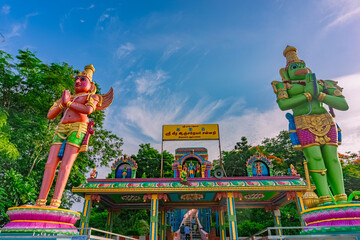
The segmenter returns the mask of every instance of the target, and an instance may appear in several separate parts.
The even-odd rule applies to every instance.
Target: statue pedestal
[[[79,234],[77,230],[74,225],[77,220],[80,219],[80,213],[68,210],[56,208],[46,207],[26,206],[17,207],[9,208],[7,213],[11,221],[3,227],[1,231],[3,233],[47,233],[73,235],[77,235]]]
[[[360,202],[354,203],[349,202],[348,204],[325,206],[308,209],[302,212],[301,217],[306,222],[306,226],[317,227],[315,228],[304,229],[301,234],[321,234],[328,233],[326,234],[337,233],[345,233],[349,234],[354,233],[360,233]]]

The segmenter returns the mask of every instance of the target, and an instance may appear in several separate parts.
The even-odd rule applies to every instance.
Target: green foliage
[[[273,214],[272,212],[267,212],[263,209],[238,209],[240,210],[236,210],[238,226],[238,235],[241,236],[250,236],[262,230],[267,227],[273,227],[274,225]]]
[[[304,172],[303,167],[298,167],[303,165],[303,162],[305,158],[302,151],[298,151],[293,148],[288,131],[281,131],[277,137],[271,138],[265,138],[262,143],[265,155],[272,155],[277,157],[281,159],[281,161],[272,161],[274,168],[274,175],[289,175],[288,170],[291,164],[293,164],[300,175],[304,176]]]
[[[5,111],[0,109],[0,159],[12,159],[12,160],[16,159],[19,155],[18,149],[16,147],[11,141],[10,143],[10,134],[11,132],[8,125],[7,124],[7,116]]]
[[[74,81],[72,77],[78,72],[66,63],[54,63],[48,64],[44,63],[28,50],[19,50],[19,54],[14,58],[4,51],[0,51],[0,188],[9,194],[10,204],[3,204],[6,208],[21,204],[34,203],[40,189],[45,165],[53,135],[54,130],[60,119],[59,117],[49,122],[46,116],[49,109],[56,100],[61,98],[63,91],[68,89],[72,91],[74,87]],[[79,196],[72,194],[70,190],[74,186],[78,186],[86,180],[85,175],[89,169],[97,165],[104,166],[121,156],[122,139],[102,128],[105,117],[104,111],[96,111],[88,117],[95,122],[95,133],[90,139],[90,152],[80,153],[74,165],[64,192],[62,207],[69,208],[73,202],[79,200]],[[14,179],[14,184],[8,179]],[[49,191],[52,196],[53,188]]]
[[[144,176],[150,178],[160,178],[161,153],[159,151],[151,147],[149,143],[145,144],[141,144],[137,155],[132,155],[132,158],[136,161],[138,165],[137,173],[137,178],[140,178]],[[174,156],[165,150],[163,153],[163,159],[164,163],[163,168],[164,174],[163,172],[163,177],[173,177],[172,165],[174,161]]]
[[[149,235],[150,231],[149,221],[150,217],[150,214],[148,210],[140,210],[124,209],[119,213],[114,213],[112,233],[116,233],[128,236],[136,236]],[[91,227],[103,230],[108,230],[107,222],[108,218],[108,210],[107,210],[100,206],[96,206],[92,208],[90,219],[90,225]]]
[[[360,189],[360,173],[359,154],[353,153],[348,153],[345,155],[340,154],[340,160],[342,164],[343,172],[344,182],[346,193],[347,195],[351,194],[352,191],[359,191]]]
[[[247,176],[246,162],[247,162],[249,158],[253,155],[253,151],[250,150],[251,146],[249,145],[246,137],[242,137],[240,142],[237,142],[233,150],[229,152],[223,151],[223,163],[224,169],[228,177],[243,176]]]

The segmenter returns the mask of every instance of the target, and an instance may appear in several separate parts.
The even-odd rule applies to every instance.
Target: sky
[[[287,64],[282,52],[288,44],[298,48],[298,55],[316,75],[318,79],[338,80],[351,109],[345,112],[336,111],[336,119],[343,132],[343,143],[339,150],[343,153],[347,151],[358,152],[360,139],[360,107],[359,103],[360,81],[360,1],[342,0],[297,1],[293,0],[242,0],[194,0],[151,1],[147,0],[109,1],[20,1],[0,0],[0,49],[14,55],[21,49],[28,49],[36,53],[37,57],[48,64],[66,62],[80,70],[86,65],[93,64],[96,69],[93,80],[98,82],[104,94],[113,86],[115,94],[113,103],[106,111],[105,128],[115,133],[124,140],[123,153],[129,155],[138,153],[139,144],[148,143],[160,151],[162,124],[220,124],[221,150],[230,151],[243,135],[247,137],[251,145],[258,145],[265,137],[274,137],[282,130],[287,130],[286,112],[280,111],[276,103],[276,97],[270,84],[273,80],[281,80],[279,70]],[[177,147],[208,147],[210,160],[219,158],[218,141],[164,142],[164,149],[173,154]],[[110,170],[106,168],[99,176],[105,177]]]

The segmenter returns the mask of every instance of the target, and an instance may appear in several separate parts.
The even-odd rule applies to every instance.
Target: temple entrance
[[[112,166],[112,179],[100,179],[92,178],[78,187],[73,188],[73,192],[82,193],[85,197],[84,210],[80,227],[87,226],[92,203],[96,201],[108,210],[108,230],[111,230],[113,215],[123,209],[150,209],[150,234],[149,239],[154,240],[159,236],[159,240],[172,239],[180,239],[181,224],[191,225],[194,237],[200,235],[202,239],[213,239],[226,240],[226,226],[229,226],[228,233],[231,240],[238,239],[236,212],[236,208],[262,208],[267,211],[274,211],[274,226],[280,226],[280,208],[290,202],[295,200],[299,211],[303,211],[302,195],[307,189],[306,182],[297,175],[285,176],[272,176],[273,171],[271,161],[264,155],[252,156],[247,163],[248,177],[226,177],[219,179],[210,176],[210,171],[213,165],[208,161],[207,148],[178,148],[176,152],[173,166],[174,178],[150,178],[132,179],[128,178],[128,172],[123,169],[129,163],[131,170],[131,175],[136,171],[137,165],[133,159],[127,157],[117,160]],[[184,183],[180,178],[180,173],[187,174],[188,178]],[[196,226],[195,232],[193,225],[195,220]]]

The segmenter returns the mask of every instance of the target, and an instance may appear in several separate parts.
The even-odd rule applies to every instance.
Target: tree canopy
[[[150,178],[159,178],[160,176],[161,153],[157,150],[151,147],[149,143],[144,144],[140,144],[139,149],[137,155],[132,155],[132,158],[136,161],[138,165],[137,174],[137,178],[145,177]],[[174,161],[174,156],[165,150],[163,153],[163,177],[173,177],[172,165]]]

